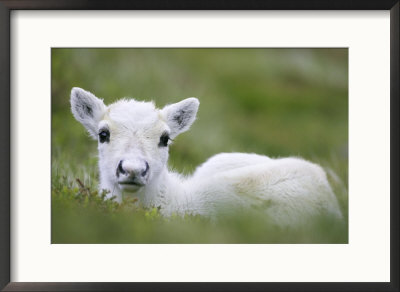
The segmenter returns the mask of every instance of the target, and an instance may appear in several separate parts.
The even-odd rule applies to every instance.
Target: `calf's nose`
[[[144,178],[148,173],[149,169],[149,165],[147,161],[144,161],[140,163],[133,163],[128,161],[120,160],[118,164],[117,171],[117,176],[118,178],[121,174],[127,176],[131,179],[138,178]]]

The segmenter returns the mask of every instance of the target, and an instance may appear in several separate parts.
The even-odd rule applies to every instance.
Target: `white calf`
[[[91,93],[79,88],[73,88],[71,94],[71,106],[74,117],[85,126],[91,136],[98,141],[100,180],[100,189],[109,191],[108,197],[116,196],[117,201],[122,202],[122,193],[132,193],[146,206],[159,206],[162,213],[167,216],[173,214],[198,214],[212,217],[218,214],[242,208],[249,210],[263,209],[276,224],[287,226],[294,226],[320,215],[332,215],[338,218],[342,217],[338,203],[322,168],[317,165],[298,158],[272,159],[266,156],[240,153],[224,153],[213,156],[196,170],[191,177],[184,177],[167,169],[168,149],[171,139],[188,129],[194,121],[198,110],[199,102],[196,98],[188,98],[178,103],[166,106],[162,109],[156,109],[153,103],[124,99],[107,106]]]

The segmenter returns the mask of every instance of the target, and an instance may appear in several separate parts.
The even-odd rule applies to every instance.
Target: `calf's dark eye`
[[[160,140],[158,146],[161,147],[166,147],[168,144],[169,139],[170,139],[168,134],[166,133],[165,133],[161,135]]]
[[[100,143],[109,142],[110,140],[110,132],[107,130],[101,130],[99,133],[99,139]]]

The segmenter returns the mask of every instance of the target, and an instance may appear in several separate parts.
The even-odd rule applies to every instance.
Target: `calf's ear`
[[[188,98],[177,103],[165,106],[161,111],[163,116],[171,130],[170,137],[173,138],[179,134],[188,130],[194,121],[195,120],[199,105],[198,98]]]
[[[74,87],[71,92],[71,96],[70,100],[71,104],[71,109],[72,113],[76,120],[80,122],[87,130],[91,136],[95,139],[97,139],[97,130],[98,124],[102,118],[106,110],[106,107],[102,100],[98,98],[91,93],[80,88]]]

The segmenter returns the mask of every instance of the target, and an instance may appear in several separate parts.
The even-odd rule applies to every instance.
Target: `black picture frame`
[[[122,0],[12,0],[6,1],[0,0],[0,124],[2,136],[0,140],[0,162],[1,166],[0,185],[1,189],[0,198],[0,288],[4,291],[132,291],[260,291],[268,290],[273,291],[399,291],[399,115],[399,15],[400,7],[399,0],[357,0],[349,1],[345,0],[335,1],[323,0],[319,1],[307,0],[254,0],[242,1],[234,0],[230,1],[218,0],[213,1],[197,0],[172,0],[168,1],[158,0],[147,1],[143,0],[134,1]],[[10,100],[10,33],[10,12],[14,10],[31,10],[37,10],[107,10],[127,9],[138,10],[239,10],[390,10],[390,54],[391,94],[390,101],[391,105],[390,130],[391,181],[390,190],[391,213],[390,264],[390,282],[375,283],[367,282],[358,283],[354,282],[336,283],[321,282],[315,283],[270,283],[146,283],[43,283],[32,283],[10,282],[10,166],[10,141],[10,119],[11,115]]]

